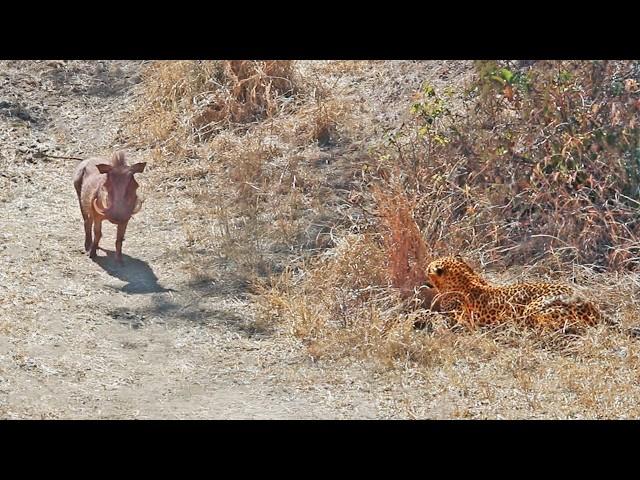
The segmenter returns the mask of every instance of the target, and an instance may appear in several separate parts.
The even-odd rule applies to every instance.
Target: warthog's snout
[[[120,225],[125,224],[129,221],[131,217],[130,215],[126,216],[111,215],[107,210],[106,214],[106,218],[113,224]]]

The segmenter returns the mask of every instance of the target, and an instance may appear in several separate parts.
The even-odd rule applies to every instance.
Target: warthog
[[[138,184],[134,178],[134,174],[143,172],[147,162],[131,165],[127,164],[124,152],[115,152],[110,161],[100,158],[92,158],[82,161],[76,169],[74,177],[74,185],[77,193],[81,211],[84,220],[85,238],[85,252],[89,252],[89,257],[94,258],[101,238],[102,221],[106,219],[117,226],[116,251],[116,260],[122,264],[122,245],[127,225],[132,215],[140,210],[142,202],[137,195]],[[91,230],[93,225],[93,239]]]

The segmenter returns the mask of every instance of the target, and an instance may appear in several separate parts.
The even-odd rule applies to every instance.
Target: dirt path
[[[119,127],[132,99],[132,88],[138,80],[141,62],[6,62],[2,63],[0,103],[0,211],[0,417],[5,418],[382,418],[414,416],[406,398],[415,396],[416,379],[385,376],[384,383],[365,365],[347,364],[337,368],[313,363],[298,344],[287,335],[267,334],[252,328],[250,307],[243,298],[217,292],[215,286],[194,285],[181,267],[180,247],[186,242],[178,212],[186,200],[177,193],[151,189],[153,166],[139,178],[146,187],[146,204],[130,224],[124,246],[125,266],[117,266],[112,258],[116,228],[106,224],[99,258],[93,262],[82,253],[83,232],[79,211],[71,180],[75,162],[41,158],[39,151],[83,156],[108,153],[120,145]],[[448,415],[440,400],[429,404],[430,416]],[[145,152],[131,152],[131,161],[142,161]]]

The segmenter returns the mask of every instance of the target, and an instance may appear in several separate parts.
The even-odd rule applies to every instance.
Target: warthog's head
[[[94,200],[94,207],[98,213],[104,216],[113,223],[120,224],[127,222],[133,214],[137,213],[141,209],[142,201],[137,194],[137,190],[139,186],[134,177],[135,173],[143,173],[147,162],[137,163],[130,166],[123,162],[115,165],[105,164],[95,165],[101,174],[106,174],[106,179],[98,194],[98,198]],[[97,199],[99,202],[103,208],[98,204]]]

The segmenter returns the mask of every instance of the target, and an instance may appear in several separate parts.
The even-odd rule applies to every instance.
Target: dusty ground
[[[119,268],[112,259],[116,229],[106,224],[99,258],[93,262],[82,253],[83,234],[80,214],[71,180],[76,161],[45,159],[41,153],[87,157],[123,146],[120,127],[130,105],[142,62],[26,62],[4,61],[0,63],[0,307],[0,418],[377,418],[450,417],[453,409],[447,389],[425,389],[424,379],[409,369],[401,373],[378,371],[365,364],[315,364],[296,340],[282,332],[266,332],[255,328],[248,300],[211,284],[194,284],[183,267],[186,260],[180,250],[186,241],[178,211],[186,205],[179,192],[154,189],[152,180],[163,173],[152,166],[139,178],[146,192],[146,204],[130,224],[124,248],[125,265]],[[409,97],[422,79],[415,75],[393,92],[381,92],[380,98]],[[400,110],[384,109],[385,113],[371,113],[386,116],[381,122],[395,121]],[[144,151],[130,151],[132,161],[146,160]],[[447,75],[440,64],[433,64],[433,76]],[[375,88],[375,79],[362,77],[369,88]],[[402,62],[400,67],[411,72],[411,62]],[[354,90],[357,79],[344,87]]]

